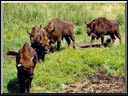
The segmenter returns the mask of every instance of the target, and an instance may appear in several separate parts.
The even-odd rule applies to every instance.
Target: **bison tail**
[[[9,51],[5,54],[7,55],[11,55],[15,56],[19,53],[13,51]]]

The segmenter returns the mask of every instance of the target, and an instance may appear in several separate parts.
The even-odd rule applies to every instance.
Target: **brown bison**
[[[70,38],[73,42],[73,48],[75,48],[75,38],[73,34],[73,23],[71,21],[67,21],[61,20],[54,18],[56,19],[52,19],[44,28],[48,33],[48,36],[50,40],[50,44],[53,43],[55,43],[57,40],[57,50],[60,50],[61,41],[64,37],[65,38],[68,44],[68,48],[70,45]]]
[[[17,52],[9,51],[8,50],[7,55],[12,55],[16,56],[16,63],[17,71],[17,75],[20,85],[21,93],[25,93],[26,87],[27,89],[27,93],[31,92],[30,91],[31,84],[34,74],[34,69],[36,65],[37,61],[37,54],[35,50],[31,47],[29,45],[26,41],[23,46],[18,52],[17,54]]]
[[[38,58],[38,60],[39,62],[41,58],[42,61],[44,61],[45,55],[46,53],[50,53],[49,52],[50,47],[49,40],[47,37],[47,32],[42,28],[40,28],[38,33],[36,34],[35,35],[31,41],[31,46],[36,50]]]
[[[33,27],[31,32],[27,31],[28,35],[29,33],[30,41],[33,41],[33,39],[36,34],[37,33],[38,33],[40,28],[37,26],[35,26]]]
[[[112,40],[114,45],[115,39],[116,39],[114,35],[115,35],[119,38],[120,42],[121,45],[121,36],[119,32],[119,26],[117,22],[113,20],[109,20],[105,18],[101,17],[96,19],[95,19],[92,21],[88,23],[85,22],[85,23],[87,27],[87,32],[88,36],[91,36],[91,45],[96,37],[98,40],[101,36],[101,42],[103,46],[104,44],[104,35],[110,35],[110,36]]]

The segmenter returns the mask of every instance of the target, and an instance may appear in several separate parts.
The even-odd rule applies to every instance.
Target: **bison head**
[[[23,70],[29,74],[31,77],[33,74],[35,65],[37,61],[37,57],[35,56],[31,57],[27,56],[24,52],[22,55],[21,53],[19,64],[16,65],[17,69],[19,70]]]
[[[42,28],[40,28],[39,33],[37,33],[34,37],[32,43],[31,41],[31,46],[37,50],[39,49],[45,52],[45,53],[49,53],[50,46],[49,41],[47,34],[47,32]]]
[[[48,35],[49,38],[54,31],[55,31],[55,27],[53,23],[54,22],[50,22],[47,24],[48,25],[43,28],[47,31]]]
[[[43,49],[45,53],[49,53],[50,46],[49,41],[51,41],[47,38],[47,34],[43,32],[42,34],[41,32],[40,39],[40,44]]]
[[[89,37],[91,33],[94,33],[95,25],[93,22],[87,23],[85,22],[86,26],[87,26],[87,33]],[[94,34],[93,35],[94,35]]]
[[[53,41],[52,33],[55,32],[55,27],[53,23],[54,22],[50,22],[43,28],[46,30],[48,39],[51,41],[49,42],[51,46],[51,43],[55,43],[54,39]]]
[[[37,26],[35,26],[33,27],[31,32],[27,31],[27,33],[28,33],[30,37],[30,41],[33,42],[33,41],[35,34],[39,32],[39,27]]]

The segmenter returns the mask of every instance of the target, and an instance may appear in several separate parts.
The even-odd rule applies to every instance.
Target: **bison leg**
[[[45,55],[44,51],[43,53],[42,51],[41,56],[42,61],[44,61]]]
[[[57,49],[59,52],[61,43],[61,38],[60,37],[57,41]]]
[[[25,93],[25,81],[24,80],[22,81],[19,80],[20,86],[20,91],[21,93]]]
[[[44,61],[44,58],[42,57],[45,57],[41,55],[44,54],[41,49],[38,49],[37,52],[38,62],[42,63],[41,62],[41,60]]]
[[[20,91],[21,93],[25,93],[25,80],[23,80],[23,79],[18,73],[18,78],[20,86]]]
[[[75,36],[72,34],[70,37],[73,42],[73,48],[75,48]]]
[[[116,39],[114,35],[112,33],[110,36],[114,45],[115,42],[115,38]]]
[[[101,38],[101,44],[104,45],[104,35],[102,35]]]
[[[60,49],[61,41],[57,41],[57,49],[59,52]]]
[[[90,41],[91,45],[91,47],[93,43],[95,39],[95,38],[93,35],[91,38],[91,43]]]
[[[39,51],[38,50],[37,53],[38,60],[40,63],[41,55]]]
[[[70,47],[70,42],[71,44],[69,37],[67,35],[65,38],[68,44],[68,47]]]
[[[29,80],[25,83],[27,83],[27,93],[30,93],[31,84],[32,78],[31,79],[27,79]]]
[[[121,39],[121,36],[118,30],[116,33],[115,31],[115,34],[118,38],[120,41],[120,45],[122,41]]]

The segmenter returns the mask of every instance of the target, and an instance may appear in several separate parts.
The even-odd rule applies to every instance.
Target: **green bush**
[[[123,25],[125,24],[125,17],[124,19],[125,15],[125,14],[122,13],[124,12],[121,12],[117,15],[116,20],[119,24],[120,25],[124,24]]]

